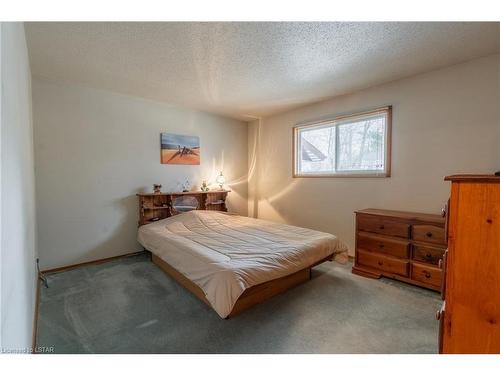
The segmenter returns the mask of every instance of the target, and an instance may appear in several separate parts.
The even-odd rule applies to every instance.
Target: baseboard
[[[43,270],[42,273],[47,274],[56,273],[65,271],[83,266],[88,265],[99,264],[122,258],[139,255],[145,252],[145,250],[135,252],[101,259],[90,261],[74,264],[55,268],[51,269]]]

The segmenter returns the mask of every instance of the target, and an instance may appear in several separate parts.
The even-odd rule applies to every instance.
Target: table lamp
[[[225,177],[223,175],[222,170],[218,176],[217,175],[216,181],[218,185],[219,183],[220,189],[221,190],[223,190],[223,186],[225,182]]]

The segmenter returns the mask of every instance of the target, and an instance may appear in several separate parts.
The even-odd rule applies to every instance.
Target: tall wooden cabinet
[[[436,316],[440,321],[440,353],[500,353],[500,177],[486,175],[455,175],[444,178],[451,183],[451,196],[447,218],[448,248],[442,265],[444,278],[443,293],[443,306]]]

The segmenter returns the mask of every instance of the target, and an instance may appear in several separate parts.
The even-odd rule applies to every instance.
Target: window
[[[294,128],[294,177],[322,176],[343,177],[386,177],[390,176],[390,158],[391,106],[367,112],[339,117],[329,120],[316,123],[298,126]]]

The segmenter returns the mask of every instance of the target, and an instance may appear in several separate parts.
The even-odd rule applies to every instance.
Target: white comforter
[[[347,259],[347,249],[334,235],[308,229],[214,211],[205,211],[197,210],[171,217],[139,228],[138,241],[148,250],[169,264],[200,287],[216,312],[223,318],[228,316],[240,295],[249,287],[297,272],[333,254],[335,260],[344,263]]]

